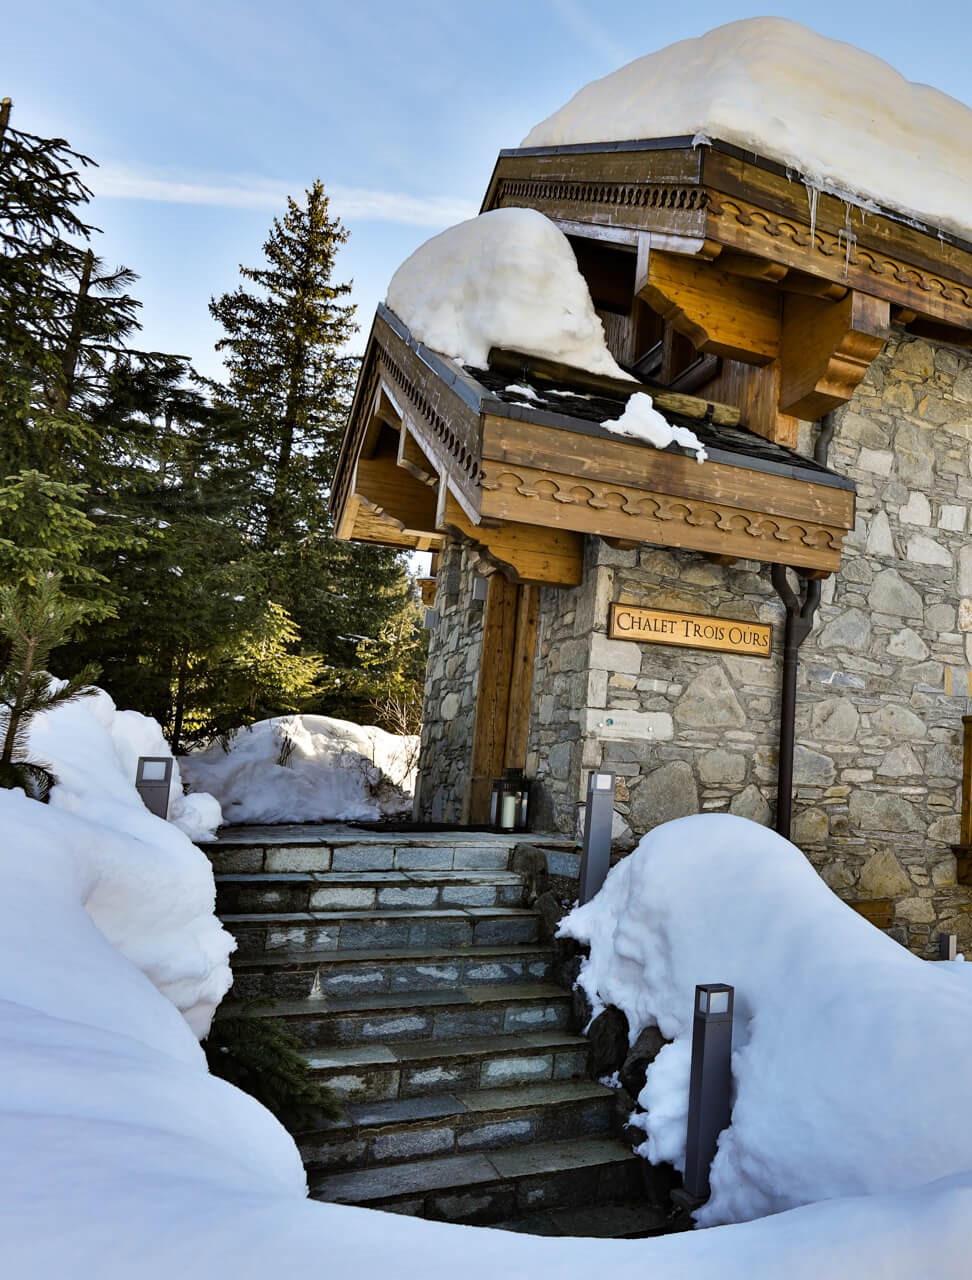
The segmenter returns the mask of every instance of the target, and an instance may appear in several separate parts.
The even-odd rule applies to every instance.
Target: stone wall
[[[483,605],[472,598],[479,559],[477,554],[457,543],[449,543],[440,555],[435,605],[440,617],[439,625],[431,632],[424,701],[418,786],[414,812],[417,820],[454,823],[463,822],[463,805],[469,772],[478,674],[481,658]]]
[[[839,415],[829,463],[858,484],[858,516],[839,575],[826,582],[816,625],[801,651],[798,693],[794,838],[837,892],[852,900],[894,899],[894,935],[919,952],[932,953],[939,930],[959,933],[960,946],[972,946],[972,891],[956,885],[950,843],[958,839],[961,763],[961,715],[966,711],[972,659],[972,546],[966,545],[972,482],[972,354],[895,333],[851,403]],[[648,548],[621,552],[591,538],[584,586],[573,592],[543,592],[529,769],[539,779],[540,816],[561,831],[573,831],[588,768],[610,767],[618,776],[617,808],[637,835],[666,819],[697,811],[729,811],[769,823],[775,799],[783,609],[770,583],[768,567],[742,562],[724,568],[691,553]],[[728,656],[606,639],[608,607],[611,600],[775,623],[773,660]],[[812,427],[800,442],[805,453],[813,447]]]

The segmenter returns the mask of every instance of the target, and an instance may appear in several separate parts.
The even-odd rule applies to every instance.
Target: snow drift
[[[417,737],[393,735],[375,726],[364,726],[324,716],[296,715],[261,721],[236,733],[225,749],[219,744],[181,759],[182,771],[190,787],[216,795],[227,821],[235,823],[264,823],[342,821],[368,821],[411,814],[418,746]]]
[[[236,944],[214,916],[215,888],[210,862],[191,840],[210,837],[221,819],[218,805],[210,795],[183,797],[178,767],[174,764],[170,796],[170,822],[163,821],[147,809],[135,789],[137,757],[171,755],[157,722],[134,711],[118,711],[110,697],[101,690],[34,717],[29,728],[29,756],[51,766],[57,779],[48,807],[24,800],[15,829],[5,831],[4,850],[10,859],[31,861],[56,855],[70,861],[72,882],[78,886],[86,913],[109,942],[138,967],[183,1014],[199,1037],[206,1034],[214,1010],[231,983],[228,956]],[[9,804],[21,794],[0,791],[0,799]]]
[[[501,347],[560,362],[598,374],[629,379],[607,350],[603,328],[566,236],[545,215],[530,209],[504,208],[461,223],[428,240],[398,268],[388,288],[387,305],[404,321],[415,338],[464,365],[485,369],[491,347]]]
[[[882,60],[841,41],[826,38],[789,19],[764,17],[737,21],[647,55],[584,87],[564,106],[532,130],[520,145],[530,147],[688,135],[721,140],[792,168],[812,185],[852,195],[857,203],[873,202],[972,239],[968,192],[972,183],[972,109],[938,90],[910,82]]]
[[[966,1065],[972,1058],[972,965],[923,962],[883,935],[832,893],[793,844],[749,820],[722,815],[698,815],[666,824],[647,834],[633,854],[613,868],[596,899],[568,915],[560,931],[591,946],[579,981],[597,1008],[613,1003],[627,1014],[633,1042],[641,1028],[655,1024],[670,1041],[650,1067],[640,1099],[647,1136],[642,1154],[683,1168],[695,984],[726,981],[736,987],[733,1065],[735,1096],[731,1126],[722,1135],[711,1173],[712,1197],[696,1217],[704,1225],[746,1220],[825,1198],[890,1192],[972,1167],[972,1110]]]
[[[98,823],[94,802],[89,815],[42,806],[16,793],[0,792],[0,890],[5,924],[0,933],[0,1140],[5,1156],[0,1173],[0,1252],[5,1280],[60,1276],[121,1280],[261,1280],[268,1274],[318,1274],[322,1257],[336,1276],[394,1275],[402,1280],[492,1280],[497,1275],[529,1275],[534,1280],[607,1272],[621,1280],[651,1276],[701,1280],[860,1280],[862,1265],[885,1280],[911,1280],[933,1268],[942,1280],[964,1280],[972,1239],[972,1174],[897,1195],[834,1200],[744,1225],[648,1241],[550,1239],[440,1224],[306,1200],[304,1178],[294,1143],[273,1117],[247,1096],[207,1074],[203,1055],[185,1021],[132,961],[102,935],[85,907],[94,880],[107,895],[127,894],[124,860],[142,861],[141,840]],[[170,893],[182,900],[181,879],[196,883],[188,862],[175,867],[157,847],[153,857],[167,866]],[[192,970],[192,943],[172,960],[185,973]],[[740,930],[736,950],[745,954],[753,939]],[[695,885],[678,911],[682,920],[689,916]],[[903,1147],[896,1162],[906,1169],[913,1152]],[[151,925],[143,925],[142,945],[152,947]],[[106,841],[113,851],[109,862],[98,861]],[[830,1041],[826,1026],[811,1033]],[[678,907],[674,885],[667,899]]]

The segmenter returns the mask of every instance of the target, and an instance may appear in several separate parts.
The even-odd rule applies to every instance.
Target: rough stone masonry
[[[962,717],[969,705],[972,658],[972,545],[968,537],[972,474],[972,353],[895,332],[848,405],[839,412],[828,464],[858,485],[857,525],[846,541],[841,571],[826,581],[814,629],[801,648],[797,708],[793,838],[836,892],[849,900],[892,900],[894,936],[920,954],[934,954],[939,931],[958,933],[960,949],[972,947],[972,889],[958,885],[951,845],[959,839]],[[573,832],[589,769],[607,767],[617,774],[616,808],[636,837],[665,820],[700,811],[726,811],[770,824],[775,798],[783,608],[770,582],[769,568],[749,561],[719,566],[694,553],[651,547],[620,551],[589,537],[583,587],[542,591],[527,773],[536,780],[536,828]],[[458,821],[471,739],[482,623],[471,598],[475,556],[455,545],[445,554],[437,600],[443,623],[433,637],[423,730],[421,814],[438,820]],[[611,602],[773,623],[775,651],[771,660],[606,638]],[[800,452],[811,454],[815,428],[808,424],[801,433]]]

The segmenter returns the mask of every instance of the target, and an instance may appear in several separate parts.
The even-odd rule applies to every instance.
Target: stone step
[[[641,1239],[669,1233],[672,1229],[671,1222],[665,1212],[655,1206],[636,1202],[629,1203],[582,1206],[528,1213],[511,1220],[491,1222],[492,1229],[550,1237]]]
[[[590,1081],[568,1080],[495,1089],[433,1095],[349,1106],[344,1119],[315,1131],[295,1134],[306,1168],[316,1171],[361,1168],[443,1154],[455,1154],[584,1136],[603,1135],[613,1132],[616,1108],[614,1091]]]
[[[244,1001],[262,997],[297,1000],[318,996],[349,997],[353,995],[500,983],[543,982],[549,978],[553,955],[552,948],[541,944],[451,949],[427,947],[272,953],[232,957],[234,998]]]
[[[511,986],[483,984],[450,989],[391,992],[350,997],[275,1002],[271,1007],[254,1009],[249,1016],[282,1018],[302,1046],[388,1044],[402,1040],[433,1040],[506,1035],[512,1032],[565,1028],[572,1010],[572,997],[559,986],[543,983],[525,983]],[[223,1006],[227,1017],[240,1010],[237,1002],[228,1002]]]
[[[344,912],[398,910],[406,907],[427,910],[458,907],[523,906],[524,889],[523,877],[506,871],[470,871],[438,870],[431,871],[301,872],[265,872],[217,874],[217,913],[240,913],[337,911]]]
[[[508,871],[514,846],[525,837],[456,832],[409,836],[398,833],[336,833],[334,828],[322,828],[322,834],[314,838],[305,827],[278,830],[255,828],[245,832],[239,829],[202,846],[217,873],[255,873],[449,870]],[[566,847],[572,842],[553,840]]]
[[[628,1201],[636,1197],[642,1187],[640,1160],[616,1139],[595,1136],[539,1143],[493,1151],[436,1157],[311,1178],[311,1198],[324,1201],[360,1205],[432,1219],[473,1224],[506,1220],[523,1213]]]
[[[315,1075],[347,1102],[392,1100],[452,1092],[508,1088],[535,1083],[573,1079],[587,1076],[591,1049],[586,1037],[556,1029],[450,1040],[420,1040],[307,1048],[304,1053]]]
[[[460,947],[532,943],[538,940],[538,917],[534,911],[512,907],[460,907],[435,910],[405,909],[379,911],[333,912],[323,911],[220,914],[223,924],[236,937],[241,955],[277,952],[305,952],[315,949],[352,950],[432,946]]]

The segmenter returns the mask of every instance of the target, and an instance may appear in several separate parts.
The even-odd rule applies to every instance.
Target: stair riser
[[[443,1040],[565,1029],[573,1006],[569,997],[547,1001],[496,1002],[486,1006],[471,1006],[467,1003],[429,1009],[399,1009],[392,1012],[366,1011],[356,1014],[329,1015],[324,1007],[319,1015],[307,1014],[285,1016],[286,1025],[302,1046],[381,1044],[430,1039]]]
[[[413,1123],[360,1131],[343,1140],[333,1135],[297,1138],[306,1168],[318,1172],[336,1172],[393,1163],[440,1154],[460,1155],[472,1151],[488,1151],[537,1142],[607,1134],[613,1131],[615,1110],[613,1097],[606,1091],[605,1098],[512,1112],[466,1113],[420,1125]]]
[[[411,885],[406,887],[342,886],[330,887],[314,880],[276,886],[234,883],[217,885],[217,914],[325,911],[330,912],[385,911],[453,909],[459,907],[519,907],[523,906],[524,890],[523,885]]]
[[[330,921],[237,923],[230,920],[223,923],[237,939],[240,955],[251,955],[269,952],[304,952],[316,949],[351,951],[414,946],[452,947],[516,945],[537,942],[538,923],[536,917],[470,917],[439,919],[422,917],[414,918],[390,916],[386,919],[371,917],[358,920],[352,918]]]
[[[365,846],[295,846],[227,846],[205,849],[216,873],[279,872],[456,870],[505,871],[509,869],[513,846],[447,846],[432,848],[387,845]]]
[[[417,1097],[449,1091],[507,1087],[543,1081],[581,1079],[588,1073],[590,1050],[584,1047],[548,1051],[529,1049],[520,1054],[503,1053],[471,1055],[452,1060],[383,1063],[354,1068],[338,1067],[317,1069],[314,1074],[346,1101],[389,1101],[399,1098]]]
[[[234,973],[233,994],[235,998],[247,1000],[266,996],[281,1000],[310,998],[314,993],[343,999],[357,995],[453,988],[481,984],[540,982],[550,979],[551,961],[541,958],[533,960],[478,960],[457,955],[455,960],[417,964],[399,963],[392,965],[346,963],[310,966],[282,971],[275,966],[264,970],[244,969]]]
[[[433,1191],[420,1195],[408,1194],[367,1201],[368,1207],[434,1220],[479,1225],[502,1221],[519,1214],[549,1209],[580,1207],[639,1197],[644,1190],[637,1160],[624,1160],[619,1162],[571,1170],[540,1174]]]

